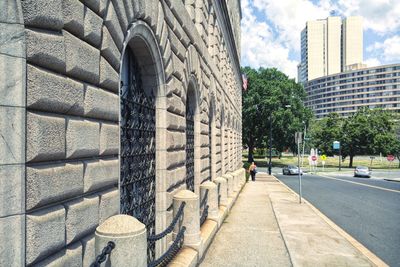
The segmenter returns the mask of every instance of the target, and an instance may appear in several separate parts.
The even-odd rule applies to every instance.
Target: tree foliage
[[[294,79],[290,79],[283,73],[274,68],[261,68],[257,70],[248,67],[241,69],[248,76],[248,89],[243,94],[243,142],[249,147],[249,153],[253,153],[255,147],[268,148],[269,120],[271,114],[273,147],[280,152],[287,148],[295,149],[294,133],[303,129],[303,122],[307,124],[312,115],[311,111],[304,107],[303,101],[306,95],[304,89],[300,84],[296,83]]]
[[[396,115],[387,111],[376,109],[372,110],[366,109],[360,109],[349,118],[341,118],[336,114],[331,114],[326,118],[314,123],[311,132],[313,144],[328,155],[333,155],[332,145],[333,141],[341,141],[341,151],[344,158],[349,156],[349,167],[353,167],[353,159],[355,155],[380,154],[393,154],[400,158],[400,141],[396,133]]]

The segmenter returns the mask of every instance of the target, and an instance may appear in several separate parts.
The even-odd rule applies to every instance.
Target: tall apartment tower
[[[332,74],[338,73],[345,70],[352,69],[362,66],[363,56],[363,42],[362,21],[362,17],[349,17],[342,20],[339,16],[327,17],[329,18],[313,21],[308,21],[305,27],[301,33],[301,62],[298,66],[298,80],[303,83],[310,80]]]

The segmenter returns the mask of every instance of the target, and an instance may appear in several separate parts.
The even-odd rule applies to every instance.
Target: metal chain
[[[186,204],[186,202],[182,202],[176,215],[173,219],[170,225],[162,232],[158,234],[154,235],[152,235],[147,238],[149,242],[154,242],[164,237],[171,232],[172,232],[178,220],[182,218],[184,213],[184,208]]]
[[[206,189],[206,191],[202,200],[201,201],[200,206],[201,208],[205,206],[208,200],[208,197],[209,189]]]
[[[208,205],[204,208],[203,213],[200,219],[200,225],[202,225],[204,223],[208,216],[208,210],[209,206]]]
[[[110,255],[112,250],[115,248],[115,243],[111,241],[109,241],[105,247],[103,249],[100,255],[97,256],[96,259],[94,263],[92,263],[91,267],[100,267],[101,263],[102,263],[107,259],[107,255]]]
[[[180,250],[183,244],[184,240],[184,234],[186,230],[186,226],[183,226],[179,232],[176,238],[173,243],[168,249],[161,257],[154,261],[149,263],[147,267],[163,267],[168,265],[168,264]]]

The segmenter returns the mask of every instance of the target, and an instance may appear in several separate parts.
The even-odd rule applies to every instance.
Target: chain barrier
[[[163,255],[159,258],[148,264],[148,267],[163,267],[168,265],[168,263],[172,260],[182,247],[183,246],[184,238],[184,234],[186,230],[186,226],[183,226],[180,230],[173,243]]]
[[[164,231],[160,233],[155,235],[151,235],[147,238],[149,242],[154,242],[164,237],[168,234],[172,232],[176,224],[179,220],[183,218],[184,210],[185,205],[186,207],[186,202],[182,202],[176,215],[173,219],[171,223]]]
[[[102,263],[107,259],[107,255],[110,255],[112,250],[115,248],[115,243],[111,241],[109,241],[105,247],[103,249],[100,255],[97,256],[95,262],[91,264],[91,267],[100,267],[101,263]]]
[[[221,183],[218,183],[218,208],[220,205],[220,200],[221,196],[220,191]]]
[[[207,205],[209,189],[206,189],[204,196],[200,203],[200,209],[202,209],[202,213],[200,219],[200,225],[202,225],[205,221],[208,215],[208,210],[209,206]]]

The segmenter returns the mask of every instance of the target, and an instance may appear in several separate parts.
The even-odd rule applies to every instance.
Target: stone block
[[[166,153],[168,153],[166,167],[167,165],[167,169],[171,168],[178,165],[184,164],[186,159],[186,151],[184,150],[180,150],[182,151],[170,151]]]
[[[0,54],[12,56],[16,57],[25,58],[25,45],[24,26],[20,24],[15,24],[1,23],[0,21]]]
[[[62,31],[65,39],[66,59],[66,73],[71,76],[82,80],[88,82],[96,84],[98,82],[99,78],[100,51],[85,42],[65,31]]]
[[[86,85],[85,97],[84,102],[84,110],[85,116],[90,117],[109,120],[111,121],[118,122],[119,116],[119,99],[118,95],[109,92],[89,85]]]
[[[168,129],[181,130],[185,130],[186,121],[185,117],[181,116],[168,112],[166,118],[167,116],[167,122],[166,124]]]
[[[105,160],[90,160],[84,161],[84,192],[92,191],[93,190],[107,186],[113,185],[118,183],[119,177],[119,163],[118,159],[109,159]]]
[[[26,216],[26,264],[29,265],[42,259],[65,247],[65,210],[63,206],[59,205],[32,213]]]
[[[100,17],[90,9],[89,8],[85,6],[84,9],[84,38],[86,41],[94,46],[99,48],[101,43],[101,31],[103,23],[103,21],[101,17]]]
[[[0,106],[0,164],[15,164],[24,163],[25,157],[25,108]]]
[[[175,53],[172,53],[172,57],[173,69],[173,73],[178,79],[182,80],[184,76],[185,72],[185,66],[183,62],[181,61]]]
[[[103,36],[102,34],[101,54],[113,67],[114,69],[118,71],[120,67],[120,64],[121,54],[116,45],[107,28],[107,27],[103,26],[102,31]]]
[[[129,0],[123,0],[124,5],[125,9],[128,22],[128,24],[132,22],[134,19],[134,14],[133,11],[134,13],[133,3],[134,5],[133,1]]]
[[[171,48],[174,53],[178,56],[180,60],[185,61],[186,49],[177,37],[174,32],[170,29],[169,30],[169,39],[171,44]]]
[[[28,111],[26,120],[27,128],[27,153],[26,157],[27,161],[38,161],[62,159],[65,158],[65,119],[61,117],[49,116]]]
[[[35,267],[56,267],[67,266],[82,267],[87,265],[82,265],[82,247],[81,243],[77,242],[67,247],[67,249],[64,249],[57,253],[36,264],[35,263]]]
[[[111,155],[118,154],[120,144],[119,139],[119,126],[116,124],[101,123],[100,132],[100,155]]]
[[[170,131],[168,132],[167,133],[167,149],[177,149],[184,148],[186,144],[186,136],[184,132],[174,132]]]
[[[167,98],[167,110],[172,112],[183,116],[185,113],[185,106],[183,102],[182,101],[181,97],[173,93]]]
[[[0,81],[1,79],[0,88],[0,105],[13,106],[21,107],[25,106],[25,93],[26,71],[26,61],[24,58],[20,58],[6,55],[0,54]]]
[[[112,91],[113,92],[118,93],[119,89],[119,75],[106,60],[102,57],[100,59],[100,86],[107,89]]]
[[[84,5],[78,0],[63,0],[62,3],[62,9],[64,24],[64,29],[65,29],[79,37],[83,37],[84,33]]]
[[[99,155],[99,148],[100,134],[99,123],[87,120],[69,118],[67,119],[66,142],[66,158],[75,158],[84,157],[95,156]]]
[[[67,244],[76,241],[85,236],[95,231],[99,221],[99,196],[92,196],[90,197],[80,198],[66,203],[64,204],[66,209],[66,240]]]
[[[1,238],[2,242],[0,242],[0,266],[25,266],[25,215],[14,215],[0,218],[0,228]],[[9,201],[8,204],[12,204]]]
[[[25,168],[22,164],[20,165],[0,165],[0,185],[1,183],[0,192],[0,217],[3,217],[12,215],[21,214],[25,212]]]
[[[124,5],[123,0],[112,0],[113,5],[117,16],[121,27],[123,32],[126,32],[128,27],[128,20]]]
[[[9,23],[24,24],[21,4],[19,0],[9,0],[7,1],[1,1],[0,4],[0,22]]]
[[[57,30],[61,30],[63,27],[64,20],[63,22],[62,5],[62,0],[25,0],[21,1],[25,25],[41,28]]]
[[[44,205],[73,197],[83,193],[83,163],[58,163],[60,164],[43,165],[32,167],[26,167],[26,194],[27,198],[26,203],[26,208],[28,209],[36,208]]]
[[[95,239],[94,234],[85,237],[81,239],[82,247],[82,254],[83,264],[82,264],[84,267],[89,266],[92,264],[97,255],[95,255]]]
[[[26,53],[27,61],[46,68],[54,70],[58,72],[65,73],[65,56],[64,37],[59,33],[41,30],[33,30],[25,29],[26,39]]]
[[[103,223],[105,220],[114,215],[119,214],[120,208],[120,197],[118,188],[113,188],[113,189],[100,193],[100,197],[99,218],[99,224]]]
[[[27,106],[31,109],[68,114],[81,115],[83,114],[84,90],[83,84],[66,77],[52,73],[43,69],[40,69],[29,64],[27,67],[28,72],[27,81]]]
[[[113,39],[119,50],[120,51],[122,51],[124,35],[121,27],[113,4],[110,2],[108,7],[107,12],[104,23],[108,29]]]

